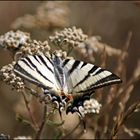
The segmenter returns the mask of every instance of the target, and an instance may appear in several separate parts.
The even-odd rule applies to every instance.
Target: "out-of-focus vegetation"
[[[139,45],[140,27],[140,6],[139,2],[115,2],[111,1],[105,2],[90,1],[86,2],[59,2],[57,1],[53,2],[29,1],[31,2],[21,1],[14,2],[6,1],[0,1],[0,34],[2,35],[11,30],[22,30],[23,32],[18,32],[16,36],[12,31],[10,34],[17,41],[20,37],[17,35],[26,36],[20,51],[25,52],[22,54],[31,53],[40,53],[41,50],[46,52],[59,49],[67,52],[60,52],[66,57],[71,50],[69,57],[86,61],[108,69],[120,76],[123,81],[123,84],[97,90],[94,96],[102,105],[100,112],[98,115],[91,114],[86,116],[87,128],[87,133],[83,133],[83,129],[76,114],[63,115],[64,122],[61,122],[59,115],[55,112],[50,112],[47,117],[44,115],[48,110],[34,96],[21,94],[17,92],[3,82],[0,82],[0,132],[11,137],[23,136],[27,139],[33,137],[40,138],[113,138],[140,138],[140,129],[139,120],[140,114],[138,108],[140,108],[139,86],[140,84],[140,49]],[[16,51],[12,49],[17,47],[19,42],[6,42],[5,36],[0,36],[0,42],[1,46],[0,51],[0,67],[8,64],[12,62]],[[73,40],[73,36],[68,36],[67,33],[66,26],[74,29],[68,31],[73,32],[78,32]],[[82,29],[85,35],[81,34],[72,26],[75,26]],[[66,41],[62,40],[62,42],[57,42],[57,39],[61,36]],[[40,90],[32,85],[29,85],[38,92]],[[37,51],[35,46],[39,46]],[[30,51],[29,47],[33,47]],[[39,126],[39,130],[35,128]],[[56,31],[60,34],[55,33]]]

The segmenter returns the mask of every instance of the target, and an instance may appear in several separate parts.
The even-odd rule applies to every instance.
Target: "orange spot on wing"
[[[73,100],[73,96],[69,94],[70,95],[65,94],[62,90],[61,92],[61,96],[64,96],[68,98],[70,102],[71,101]]]
[[[73,100],[73,96],[71,95],[67,95],[67,97],[70,101]]]

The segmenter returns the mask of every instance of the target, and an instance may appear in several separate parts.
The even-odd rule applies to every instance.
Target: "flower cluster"
[[[108,56],[120,56],[122,52],[120,49],[117,49],[113,48],[110,46],[106,44],[101,42],[101,38],[98,36],[91,36],[93,37],[89,37],[86,41],[82,43],[78,46],[81,50],[83,53],[89,53],[87,54],[91,55],[94,53],[92,52],[100,54],[105,51],[106,52]],[[126,53],[125,54],[126,56]]]
[[[12,64],[9,64],[5,66],[4,65],[0,71],[1,79],[2,80],[8,84],[8,85],[12,85],[12,88],[18,90],[16,91],[20,91],[23,90],[25,85],[24,84],[21,78],[15,75],[14,71],[13,71],[15,63],[14,60]]]
[[[84,107],[80,106],[79,110],[82,116],[84,117],[86,114],[91,113],[97,113],[98,114],[100,110],[101,106],[102,105],[98,103],[98,101],[92,98],[90,100],[86,100],[83,105],[83,106]]]
[[[28,43],[24,46],[21,47],[20,52],[23,52],[21,53],[26,55],[27,54],[31,55],[40,54],[50,55],[49,54],[50,46],[49,46],[47,41],[41,42],[42,41],[33,40],[32,41]]]
[[[66,51],[62,51],[61,49],[59,50],[55,50],[54,53],[56,55],[59,57],[61,57],[63,59],[73,59],[73,57],[72,56],[68,56],[68,53]]]
[[[42,54],[49,55],[49,53],[50,47],[47,41],[41,42],[42,41],[33,40],[30,38],[30,34],[28,34],[28,33],[17,30],[17,31],[13,32],[15,31],[10,31],[6,33],[5,34],[0,36],[0,44],[3,48],[8,49],[12,51],[15,51],[16,53],[22,55],[20,56],[24,56],[28,54],[31,55],[38,54]]]
[[[57,46],[62,47],[66,46],[75,47],[79,45],[79,44],[83,42],[87,39],[87,35],[84,34],[82,30],[82,29],[79,28],[78,30],[75,26],[71,28],[63,28],[65,29],[59,32],[55,32],[55,35],[54,36],[50,36],[49,38],[52,43]]]
[[[28,33],[17,30],[18,31],[13,32],[15,31],[10,31],[6,33],[5,34],[0,36],[0,46],[2,46],[4,48],[12,50],[16,49],[20,49],[20,47],[27,44],[27,43],[30,39],[30,34]]]

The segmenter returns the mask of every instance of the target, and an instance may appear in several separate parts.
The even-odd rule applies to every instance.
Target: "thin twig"
[[[40,126],[36,134],[35,139],[40,139],[44,126],[46,122],[47,116],[47,107],[48,106],[44,105],[44,109],[43,118]]]
[[[105,102],[106,102],[106,104],[102,112],[102,113],[104,117],[104,127],[103,128],[109,127],[110,121],[110,116],[111,115],[107,114],[104,116],[105,111],[107,110],[110,111],[113,109],[113,105],[114,105],[116,101],[120,102],[119,101],[114,99],[117,99],[119,95],[120,95],[128,89],[130,85],[134,82],[134,79],[131,78],[131,81],[130,81],[126,83],[124,82],[126,75],[126,70],[124,61],[125,61],[128,55],[126,55],[131,42],[132,37],[132,33],[131,31],[129,32],[128,33],[124,46],[121,48],[123,48],[120,54],[120,58],[119,56],[117,63],[117,67],[114,73],[118,74],[119,75],[122,77],[123,77],[123,83],[125,83],[123,86],[123,89],[119,88],[122,89],[118,91],[118,87],[117,85],[110,88],[109,93],[107,96],[107,98]],[[124,75],[122,76],[120,75]]]
[[[116,120],[116,122],[113,128],[112,134],[111,135],[111,139],[116,139],[116,137],[120,127],[125,123],[127,119],[131,117],[136,111],[136,110],[140,108],[140,101],[137,102],[130,106],[126,112],[124,114],[124,112],[120,114]]]
[[[27,109],[32,122],[33,127],[35,130],[36,131],[37,131],[39,127],[38,126],[38,125],[35,120],[31,112],[31,109],[30,109],[28,100],[27,100],[24,92],[25,91],[21,92],[24,99],[25,103]]]
[[[45,104],[49,104],[50,103],[46,101],[45,98],[40,96],[40,94],[39,94],[34,90],[30,88],[26,87],[24,88],[26,89],[31,93],[26,92],[29,94],[31,94],[37,98],[41,100],[39,101],[42,102],[44,101]]]

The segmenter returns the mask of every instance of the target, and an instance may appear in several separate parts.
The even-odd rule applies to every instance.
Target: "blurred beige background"
[[[128,66],[127,74],[127,78],[131,77],[131,75],[135,67],[137,60],[140,59],[140,4],[136,4],[135,2],[127,2],[115,1],[117,2],[109,1],[103,2],[91,1],[83,2],[78,1],[74,2],[70,2],[70,7],[71,11],[70,16],[70,24],[79,27],[83,29],[85,33],[92,35],[97,35],[102,37],[102,41],[116,48],[122,48],[125,42],[128,32],[132,30],[133,36],[132,34],[132,39],[129,50],[129,57],[126,63]],[[0,34],[4,34],[6,32],[10,30],[10,26],[13,21],[18,17],[22,16],[25,14],[34,14],[37,7],[42,1],[0,1]],[[14,133],[18,133],[18,131],[16,132],[12,129],[16,126],[14,125],[21,126],[16,123],[14,111],[13,110],[14,104],[17,100],[17,94],[11,91],[9,87],[2,83],[0,83],[0,133],[2,133],[14,135]],[[10,57],[6,58],[7,52],[0,50],[0,67],[7,64],[11,61]],[[140,100],[140,81],[135,87],[133,94],[130,100],[130,103],[139,98]],[[140,113],[131,118],[129,126],[134,127],[140,127],[139,122]]]

